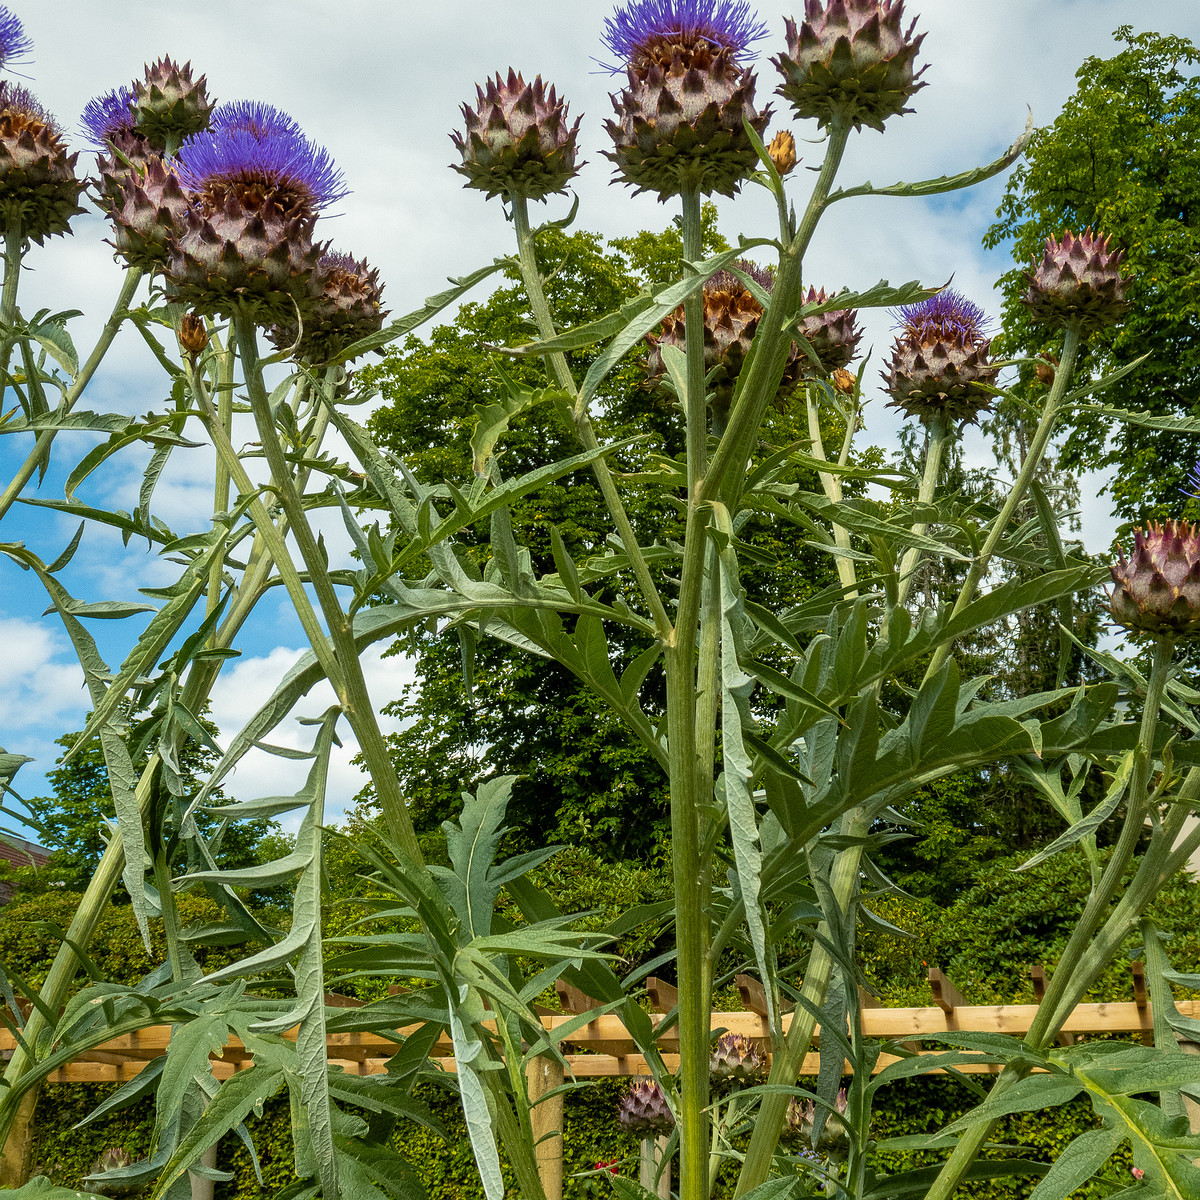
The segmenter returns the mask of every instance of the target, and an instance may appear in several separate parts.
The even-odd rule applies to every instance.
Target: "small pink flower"
[[[1144,1176],[1144,1170],[1140,1168],[1134,1167],[1131,1169],[1131,1173],[1135,1180],[1141,1180]]]

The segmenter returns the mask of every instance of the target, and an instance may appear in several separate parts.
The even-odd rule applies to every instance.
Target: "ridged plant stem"
[[[678,1131],[680,1149],[679,1200],[707,1200],[709,1133],[708,1101],[709,999],[706,986],[708,921],[700,841],[700,806],[712,804],[712,759],[702,764],[697,739],[697,653],[705,585],[707,508],[698,502],[697,490],[703,475],[707,435],[703,351],[703,301],[698,291],[685,306],[686,395],[683,399],[687,419],[688,497],[677,623],[665,653],[672,851],[675,906],[680,1052]],[[700,197],[695,192],[682,196],[683,256],[686,263],[697,261],[701,252]]]
[[[235,338],[231,327],[224,347],[220,352],[214,367],[217,383],[217,406],[218,418],[228,437],[232,435],[234,355]],[[213,509],[214,515],[228,511],[230,495],[230,476],[228,467],[221,456],[217,454],[214,469],[214,488]],[[222,587],[224,563],[219,559],[213,563],[210,573],[207,599],[206,616],[211,615],[219,603]]]
[[[60,416],[68,414],[82,395],[101,363],[126,317],[129,305],[142,278],[142,271],[129,269],[111,313],[91,352],[71,384],[57,412]],[[50,429],[37,434],[34,447],[0,496],[0,519],[2,519],[47,455],[57,431]],[[6,272],[5,288],[7,292],[8,281]],[[7,366],[7,351],[4,362]],[[7,378],[5,372],[0,379]]]
[[[784,1128],[790,1096],[783,1093],[767,1093],[762,1097],[738,1182],[736,1195],[743,1196],[768,1179],[773,1157]],[[794,1085],[810,1048],[817,1021],[815,1015],[806,1007],[798,1004],[793,1010],[792,1019],[781,1049],[773,1055],[768,1084],[789,1087]],[[813,941],[800,995],[814,1007],[823,1005],[832,973],[833,960],[820,939],[830,939],[831,931],[827,922],[820,922],[818,936]],[[846,847],[835,856],[830,875],[830,888],[839,909],[845,914],[858,888],[862,845]],[[839,832],[852,838],[863,838],[869,827],[869,819],[856,809],[843,815]]]
[[[625,509],[606,459],[598,457],[592,464],[592,469],[619,537],[628,557],[639,588],[661,638],[665,639],[671,630],[671,620],[650,572],[649,567]],[[557,331],[544,289],[536,258],[533,235],[529,224],[527,199],[518,193],[512,193],[510,199],[522,279],[539,333],[544,340],[554,337]],[[565,356],[560,352],[551,352],[544,357],[556,385],[573,397],[578,397],[578,391]],[[571,406],[570,416],[577,437],[586,452],[600,447],[589,416],[577,403]]]
[[[820,425],[820,414],[816,396],[816,385],[810,384],[805,387],[805,398],[812,457],[827,462]],[[832,472],[819,471],[819,478],[828,499],[835,504],[841,504],[844,499],[839,475]],[[855,589],[857,580],[853,561],[847,556],[835,555],[835,563],[840,583],[845,588]],[[847,551],[851,548],[849,532],[844,526],[834,521],[832,528],[835,544],[840,549]]]
[[[3,283],[0,287],[0,324],[10,331],[15,323],[17,312],[16,301],[25,246],[25,239],[18,225],[7,228],[4,239],[4,274]],[[0,342],[0,412],[4,411],[4,403],[7,391],[8,371],[14,338],[10,332],[6,332]]]
[[[922,508],[932,503],[935,494],[949,431],[947,422],[943,416],[933,416],[928,423],[928,436],[923,474],[918,490],[917,507]],[[921,552],[917,546],[911,546],[904,554],[901,560],[898,576],[896,607],[904,607],[913,583]],[[913,535],[924,536],[928,528],[928,523],[918,522],[912,526]]]
[[[119,828],[113,832],[90,879],[38,995],[47,1010],[56,1013],[65,1002],[80,964],[74,946],[86,952],[125,869],[124,833]],[[261,532],[255,538],[241,586],[237,588],[213,640],[214,647],[230,647],[263,591],[273,560],[265,550]],[[179,702],[192,713],[203,709],[225,660],[210,659],[191,663]],[[130,272],[106,330],[107,341],[101,340],[76,381],[82,392],[82,379],[90,378],[124,317],[124,312],[141,277],[139,272]],[[134,796],[144,817],[153,797],[153,781],[162,763],[156,751],[143,769]],[[4,1072],[4,1082],[12,1086],[32,1065],[21,1046],[17,1046]],[[36,1007],[27,1019],[24,1034],[33,1046],[50,1028]],[[16,1106],[0,1102],[0,1144],[4,1144],[16,1113]],[[207,396],[194,371],[190,378],[197,402],[206,408]],[[236,452],[226,439],[228,455],[237,463]],[[276,531],[281,542],[287,525],[282,521]],[[300,480],[308,478],[306,468],[299,473]]]
[[[839,118],[831,122],[824,159],[796,234],[784,244],[772,289],[755,338],[755,347],[738,380],[726,428],[700,486],[700,499],[707,501],[722,495],[733,514],[737,512],[746,463],[751,455],[766,408],[773,398],[783,374],[792,343],[791,324],[800,311],[803,256],[828,203],[829,195],[844,153],[851,126]]]
[[[305,631],[356,736],[391,835],[405,855],[419,866],[424,860],[400,786],[363,677],[351,621],[338,601],[324,554],[309,523],[278,437],[258,354],[256,326],[246,309],[238,309],[235,315],[236,334],[251,407],[277,494],[329,630],[328,640],[321,631],[286,548],[268,546],[305,627]],[[275,527],[258,500],[255,521],[267,539]]]
[[[1081,334],[1077,323],[1066,326],[1061,359],[1038,425],[1017,477],[991,528],[982,548],[972,563],[951,614],[956,616],[973,601],[979,585],[987,572],[991,559],[1038,470],[1054,433],[1071,378],[1081,341]],[[953,650],[952,643],[945,642],[934,652],[924,677],[929,680],[942,666]]]
[[[1053,1040],[1066,1017],[1109,960],[1140,914],[1131,902],[1132,885],[1115,911],[1109,909],[1143,834],[1148,808],[1148,789],[1159,710],[1169,676],[1174,648],[1172,640],[1164,639],[1156,643],[1133,765],[1126,793],[1126,815],[1122,830],[1108,863],[1070,937],[1024,1041],[1035,1050],[1043,1051]],[[926,1200],[949,1200],[994,1127],[994,1122],[983,1121],[967,1128],[926,1196]],[[1028,1068],[1007,1066],[989,1093],[989,1099],[998,1099],[1028,1074]],[[1096,939],[1103,924],[1111,936]],[[1152,893],[1136,897],[1144,905]]]

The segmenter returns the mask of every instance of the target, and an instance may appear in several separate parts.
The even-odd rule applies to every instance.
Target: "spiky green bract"
[[[857,322],[857,309],[839,309],[803,316],[798,324],[799,332],[809,344],[819,361],[819,368],[807,356],[803,355],[803,364],[809,374],[831,375],[835,371],[846,368],[855,356],[863,333]],[[829,298],[823,288],[817,289],[810,286],[803,302],[807,305],[821,305]]]
[[[653,62],[667,67],[677,51],[685,52],[699,45],[709,46],[712,52],[725,51],[736,62],[753,43],[767,35],[767,28],[757,17],[746,0],[638,0],[619,9],[605,23],[602,41],[622,64],[609,68],[616,75],[630,67],[639,72],[646,71]]]
[[[78,202],[87,182],[78,178],[75,171],[78,153],[69,154],[57,123],[28,89],[2,80],[0,84],[0,217],[6,228],[18,230],[22,235],[39,244],[47,237],[68,233],[71,218],[84,211]]]
[[[886,389],[893,398],[889,405],[925,422],[937,416],[948,423],[971,422],[992,402],[989,387],[999,372],[989,358],[990,340],[984,333],[984,311],[959,294],[946,289],[933,298],[900,310],[901,332],[894,342],[888,368],[882,375]]]
[[[381,304],[382,288],[377,269],[370,268],[367,262],[342,253],[331,253],[321,257],[313,276],[313,284],[318,294],[301,307],[301,326],[294,320],[271,326],[268,335],[273,344],[281,350],[296,347],[293,354],[298,361],[314,364],[322,364],[334,359],[355,342],[381,328],[386,313]]]
[[[140,165],[140,169],[119,171],[114,166],[112,176],[105,175],[105,194],[109,199],[109,213],[113,228],[112,244],[117,255],[132,267],[145,271],[161,270],[167,262],[170,244],[182,234],[193,197],[182,188],[177,177],[156,154]]]
[[[562,191],[577,172],[577,137],[580,121],[569,125],[568,104],[558,99],[554,86],[546,87],[538,75],[530,85],[510,67],[506,81],[499,73],[483,87],[477,86],[476,108],[465,103],[461,106],[466,130],[450,135],[463,160],[451,167],[468,178],[466,186],[481,189],[489,198],[514,193],[536,201]]]
[[[1034,320],[1042,324],[1061,325],[1077,322],[1082,332],[1092,332],[1114,324],[1120,319],[1125,307],[1124,284],[1119,269],[1125,251],[1110,249],[1108,237],[1095,237],[1089,229],[1077,237],[1066,229],[1061,241],[1048,236],[1042,261],[1026,274],[1028,289],[1022,298]]]
[[[1200,632],[1200,526],[1184,521],[1167,520],[1160,525],[1154,522],[1134,532],[1134,548],[1128,562],[1122,553],[1110,570],[1115,585],[1110,597],[1110,609],[1114,620],[1131,631],[1166,639]]]
[[[758,164],[758,155],[743,125],[743,117],[761,138],[771,115],[769,107],[760,114],[753,105],[756,78],[751,71],[738,68],[727,50],[711,53],[706,46],[703,52],[686,54],[677,48],[666,67],[655,62],[644,71],[628,70],[628,87],[611,97],[618,119],[605,122],[614,148],[603,153],[616,165],[616,176],[640,191],[656,192],[661,200],[687,192],[733,196]]]
[[[642,1137],[669,1133],[675,1126],[674,1115],[661,1088],[651,1079],[635,1081],[618,1102],[617,1115],[618,1122],[628,1131]]]
[[[182,140],[207,128],[214,105],[207,95],[205,75],[193,81],[190,61],[180,66],[167,55],[146,67],[144,77],[132,84],[133,98],[132,104],[138,127],[157,149],[162,150],[169,144],[179,145]]]
[[[238,306],[250,307],[258,324],[286,322],[294,313],[296,304],[305,304],[317,296],[313,275],[323,249],[312,242],[313,217],[288,215],[269,199],[251,209],[229,196],[221,207],[211,211],[207,205],[190,207],[185,215],[183,233],[169,242],[165,273],[172,296],[204,315],[229,317]]]
[[[788,51],[771,60],[785,79],[776,91],[790,101],[798,117],[815,119],[824,127],[837,117],[859,130],[864,124],[880,131],[887,118],[910,111],[904,104],[923,85],[912,67],[925,34],[914,37],[915,20],[906,31],[902,28],[903,0],[805,0],[805,16],[799,26],[791,18],[785,22]]]

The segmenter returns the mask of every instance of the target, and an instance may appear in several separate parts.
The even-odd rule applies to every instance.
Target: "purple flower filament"
[[[231,199],[248,208],[257,208],[269,200],[284,213],[311,216],[348,194],[342,175],[326,150],[310,142],[291,117],[269,106],[241,103],[215,115],[212,128],[188,139],[179,150],[177,171],[183,186],[204,197],[214,210]]]
[[[99,152],[106,153],[110,150],[110,142],[117,134],[134,129],[136,118],[132,108],[133,94],[128,87],[121,87],[89,101],[81,116],[80,126],[93,148]]]
[[[768,29],[757,17],[746,0],[638,0],[617,10],[605,23],[602,39],[606,47],[620,60],[620,65],[609,67],[614,74],[623,72],[628,64],[639,68],[646,60],[662,56],[669,59],[668,47],[707,44],[714,52],[725,51],[734,62],[744,54],[751,44],[767,35]]]
[[[899,327],[909,336],[920,342],[962,339],[973,344],[985,338],[988,319],[983,309],[956,291],[945,289],[929,299],[900,308],[897,314]]]
[[[264,102],[243,100],[223,103],[212,114],[209,127],[213,131],[228,131],[241,130],[250,132],[261,139],[269,138],[284,129],[298,137],[303,137],[303,132],[299,124],[287,114]]]
[[[26,33],[20,19],[5,6],[0,5],[0,69],[8,67],[13,63],[21,61],[32,49],[33,43]]]
[[[1194,466],[1186,478],[1185,483],[1186,486],[1180,489],[1183,494],[1193,499],[1200,499],[1200,460]]]

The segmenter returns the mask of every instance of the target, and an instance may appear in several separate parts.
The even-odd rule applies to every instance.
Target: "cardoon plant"
[[[268,103],[211,104],[201,78],[166,58],[89,106],[83,127],[101,155],[102,198],[126,284],[97,346],[80,366],[61,321],[18,323],[17,284],[30,243],[66,232],[82,187],[58,127],[27,91],[4,83],[0,106],[0,199],[8,219],[1,324],[21,413],[0,428],[35,441],[0,503],[4,518],[63,431],[98,432],[53,508],[148,542],[180,571],[119,666],[107,665],[81,617],[143,612],[144,603],[97,609],[68,593],[60,574],[80,543],[46,557],[14,540],[0,550],[44,587],[83,663],[118,824],[5,1072],[0,1135],[27,1093],[62,1063],[150,1025],[190,1026],[143,1082],[160,1093],[154,1158],[105,1157],[92,1184],[111,1195],[149,1185],[172,1200],[206,1150],[278,1090],[291,1094],[297,1174],[328,1197],[420,1194],[418,1175],[389,1145],[397,1118],[426,1118],[410,1091],[446,1040],[484,1193],[501,1200],[503,1151],[524,1197],[542,1197],[526,1067],[563,1053],[532,1001],[559,977],[620,1015],[650,1074],[624,1095],[616,1119],[636,1136],[669,1135],[682,1200],[708,1200],[723,1164],[736,1173],[738,1194],[950,1197],[961,1181],[1038,1164],[975,1162],[997,1113],[1086,1092],[1112,1132],[1134,1141],[1142,1185],[1185,1196],[1197,1180],[1170,1099],[1200,1076],[1171,1046],[1170,1004],[1155,993],[1156,1047],[1058,1046],[1062,1023],[1200,837],[1181,830],[1200,800],[1200,757],[1191,739],[1158,727],[1160,709],[1183,724],[1191,694],[1171,678],[1176,643],[1197,632],[1197,531],[1181,521],[1149,526],[1112,569],[1111,614],[1150,648],[1150,673],[1103,659],[1142,710],[1130,721],[1111,683],[1009,698],[960,678],[955,642],[1016,612],[1094,587],[1105,573],[1061,547],[1052,508],[1034,482],[1067,403],[1083,337],[1122,312],[1121,254],[1093,234],[1052,239],[1029,279],[1030,313],[1061,338],[1052,382],[1018,399],[1041,406],[1040,421],[1007,496],[989,513],[945,493],[943,450],[1002,388],[982,310],[956,293],[913,285],[828,294],[805,277],[805,254],[829,205],[878,189],[832,190],[849,136],[898,117],[921,86],[920,41],[896,0],[807,0],[775,60],[789,111],[825,132],[815,172],[795,172],[795,135],[780,130],[767,147],[751,54],[768,29],[744,0],[644,0],[622,6],[605,25],[604,46],[625,83],[608,126],[617,181],[679,203],[683,270],[588,327],[560,330],[547,295],[528,201],[554,202],[580,168],[578,131],[556,89],[508,70],[481,84],[453,137],[466,185],[506,202],[536,340],[506,352],[545,365],[546,387],[525,386],[501,368],[472,437],[472,485],[419,479],[350,415],[373,395],[344,365],[405,336],[512,261],[487,266],[386,326],[377,271],[320,241],[319,216],[349,193],[330,155]],[[485,779],[443,829],[448,865],[427,866],[358,659],[372,642],[439,624],[461,636],[466,670],[481,637],[556,660],[595,691],[669,779],[678,1009],[657,1027],[607,955],[527,875],[553,847],[499,861],[512,778]],[[922,784],[1006,762],[1036,782],[1067,828],[1042,854],[1079,851],[1093,888],[1026,1039],[949,1050],[937,1066],[1003,1066],[986,1103],[947,1131],[959,1136],[940,1174],[885,1173],[870,1117],[880,1089],[926,1066],[867,1042],[858,1010],[854,939],[875,851]],[[311,647],[229,745],[199,793],[189,795],[177,764],[250,612],[278,586],[286,593]],[[650,343],[653,383],[675,398],[685,455],[636,481],[685,514],[683,537],[640,539],[626,511],[625,445],[603,444],[592,415],[609,374],[632,348]],[[324,802],[338,721],[354,730],[387,832],[358,846],[375,888],[367,916],[326,954],[321,931]],[[929,433],[919,480],[859,464],[853,447],[862,416],[859,310],[897,309],[898,335],[883,377],[897,407]],[[298,794],[221,802],[220,782],[323,679],[335,702],[316,724],[308,779]],[[514,534],[513,503],[586,469],[597,479],[612,535],[578,563],[552,530],[550,564]],[[792,523],[835,560],[838,583],[778,611],[742,567],[750,518]],[[99,982],[70,1000],[73,972],[119,879],[144,936],[160,921],[168,962],[132,989]],[[172,378],[171,401],[142,418],[73,410],[119,327],[131,320]],[[154,486],[169,456],[207,441],[215,451],[211,522],[179,537],[153,514]],[[300,813],[295,848],[270,865],[225,871],[196,814],[227,821]],[[763,185],[776,202],[779,230],[703,259],[700,197]],[[768,1008],[761,1040],[710,1036],[714,976],[732,957],[759,972]],[[545,401],[579,443],[578,453],[511,478],[500,446],[511,421]],[[151,448],[137,512],[107,512],[75,498],[93,468],[139,441]],[[327,1068],[328,1033],[380,1033],[398,1046],[386,1075],[367,1080]],[[940,557],[965,567],[956,596],[941,609],[909,610],[918,565]],[[422,985],[351,1010],[326,1008],[330,976],[417,980]],[[287,932],[266,927],[243,900],[246,887],[294,880]],[[921,196],[971,185],[1010,166],[1024,141],[984,169],[878,191]],[[774,447],[766,414],[802,393],[809,440]],[[214,929],[183,930],[175,894],[202,887],[226,914]],[[219,1086],[208,1065],[209,1047],[237,1036],[256,1061]],[[335,568],[312,514],[328,507],[343,517],[353,566]],[[1052,1167],[1042,1195],[1073,1188],[1095,1136]],[[241,939],[245,955],[204,975],[192,947]],[[1074,777],[1093,768],[1108,773],[1106,798],[1084,816]],[[28,50],[19,23],[0,9],[0,67]],[[261,474],[233,442],[237,409],[253,417]],[[821,1069],[815,1090],[797,1084],[819,1022]],[[1145,953],[1165,989],[1165,951],[1144,921]],[[1094,844],[1104,820],[1120,824],[1107,863]],[[131,308],[143,270],[154,274],[155,303]],[[786,984],[798,937],[811,945],[801,978]],[[264,329],[278,351],[270,380],[258,344]],[[1043,528],[1015,522],[1032,492]],[[1032,570],[1032,580],[989,574],[1005,562]],[[796,469],[817,474],[819,493],[797,483]],[[332,427],[354,463],[325,444]]]

